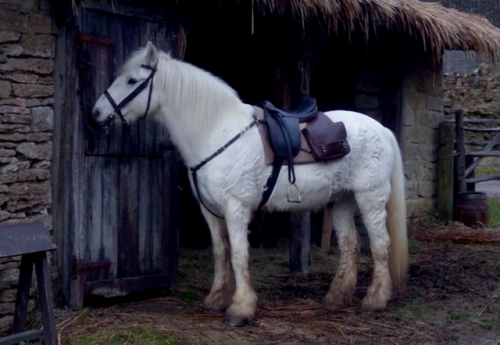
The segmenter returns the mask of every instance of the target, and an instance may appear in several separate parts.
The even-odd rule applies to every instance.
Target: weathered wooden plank
[[[454,149],[454,127],[453,123],[447,122],[442,122],[439,127],[439,149],[438,172],[438,213],[441,220],[447,222],[451,220],[453,216],[453,183]]]
[[[465,143],[464,122],[464,115],[462,110],[457,110],[455,113],[456,124],[455,125],[456,149],[456,155],[457,153],[456,162],[456,167],[455,171],[457,180],[458,188],[458,192],[462,192],[466,191],[465,172],[465,153],[466,151],[464,141]]]
[[[157,4],[157,10],[153,11],[149,8],[141,7],[136,4],[132,6],[128,6],[124,4],[113,3],[113,12],[121,16],[126,16],[136,18],[140,18],[146,20],[152,20],[160,22],[163,22],[167,20],[163,10],[163,6]],[[109,6],[101,1],[97,0],[87,0],[83,2],[83,6],[87,9],[100,12],[107,13],[111,12]]]
[[[166,245],[168,249],[168,238],[170,214],[169,204],[168,200],[169,196],[168,194],[169,188],[164,184],[168,182],[169,177],[164,168],[161,158],[151,160],[151,172],[150,183],[151,203],[156,206],[150,210],[150,212],[152,231],[152,246],[151,250],[153,271],[165,273],[163,265],[169,260],[164,254],[168,254],[164,250]]]
[[[168,286],[174,294],[177,290],[178,279],[179,241],[179,181],[179,153],[175,150],[168,150],[163,152],[163,169],[168,172],[168,179],[164,179],[162,184],[163,188],[164,202],[165,207],[170,209],[169,219],[162,218],[169,223],[165,223],[163,236],[168,236],[164,242],[168,241],[168,246],[164,244],[162,255],[164,259],[163,267],[163,271],[168,277]]]
[[[103,214],[107,211],[103,209],[103,183],[104,157],[90,156],[86,158],[86,175],[87,184],[85,205],[86,207],[86,217],[83,219],[84,223],[83,227],[88,245],[85,249],[83,260],[80,262],[93,262],[102,260],[101,252],[103,236],[102,229],[102,224]],[[90,270],[85,273],[85,280],[91,281],[100,279],[100,270]]]
[[[117,70],[124,62],[126,58],[123,55],[123,40],[127,38],[122,33],[123,24],[121,18],[116,16],[107,16],[109,31],[105,34],[113,41],[113,45],[110,50],[110,59],[113,63],[109,67],[107,71],[110,80],[110,84],[117,76]],[[108,150],[105,154],[113,154],[120,155],[122,152],[122,141],[126,139],[124,133],[125,127],[119,118],[115,116],[115,121],[111,133],[108,134],[107,139],[107,144]]]
[[[138,260],[139,256],[138,213],[138,203],[139,185],[137,180],[138,174],[138,160],[135,158],[118,158],[119,170],[119,191],[118,206],[119,210],[118,229],[118,264],[117,277],[120,278],[140,275],[140,269]]]
[[[465,144],[467,146],[478,146],[482,147],[486,146],[491,142],[489,141],[482,142],[474,141],[465,141],[464,145]],[[500,144],[500,143],[495,144],[498,145]]]
[[[465,132],[466,131],[475,132],[498,132],[500,131],[500,127],[488,128],[480,128],[464,127]]]
[[[480,176],[472,178],[469,178],[465,181],[468,183],[476,183],[483,182],[487,181],[500,180],[500,175],[496,174],[498,175],[490,175]]]
[[[71,294],[70,283],[69,270],[75,233],[75,228],[70,226],[70,217],[75,211],[71,196],[72,159],[73,155],[71,138],[73,134],[69,128],[73,128],[74,117],[79,116],[78,106],[79,102],[76,96],[78,77],[76,70],[76,52],[73,38],[75,26],[73,22],[69,22],[59,30],[56,42],[56,50],[54,68],[55,81],[54,86],[54,121],[52,175],[53,197],[52,209],[54,224],[54,238],[58,249],[55,253],[59,269],[64,272],[61,276],[61,285],[64,298],[68,301]]]
[[[21,332],[23,333],[18,333],[7,336],[0,339],[0,345],[15,345],[22,344],[23,342],[36,340],[42,338],[44,334],[43,330],[30,330],[32,331]]]
[[[82,17],[82,32],[80,35],[87,35],[97,38],[91,41],[81,42],[82,50],[79,54],[79,68],[81,72],[82,81],[81,85],[83,101],[82,103],[83,111],[83,116],[90,120],[92,108],[98,98],[108,87],[110,82],[109,71],[111,60],[109,52],[110,48],[109,44],[100,44],[99,41],[108,40],[112,42],[106,34],[109,31],[107,23],[107,18],[101,14],[85,11]],[[107,152],[107,139],[94,134],[92,131],[87,131],[86,143],[87,145],[86,154],[102,154]]]
[[[141,274],[151,274],[153,265],[152,261],[152,248],[155,244],[152,234],[155,229],[153,225],[153,218],[151,215],[157,207],[158,200],[152,200],[151,196],[152,182],[154,170],[150,168],[150,158],[141,158],[139,161],[139,174],[138,178],[139,188],[139,230],[139,259]]]
[[[122,51],[117,53],[122,54],[122,58],[125,62],[140,46],[140,30],[141,22],[139,19],[130,17],[121,17],[122,27],[122,40],[123,44]],[[122,126],[123,133],[121,153],[125,155],[138,155],[144,153],[140,151],[141,147],[140,140],[140,133],[139,131],[140,121],[136,121],[127,126]]]
[[[161,272],[168,276],[168,283],[171,289],[176,289],[176,286],[171,284],[176,283],[177,276],[178,256],[178,211],[177,207],[178,203],[178,192],[177,187],[178,183],[177,176],[177,172],[178,166],[175,152],[171,151],[164,151],[162,159],[158,160],[161,173],[157,175],[161,188],[162,207],[161,228],[161,246],[158,250],[161,260]]]
[[[52,240],[50,235],[41,222],[33,222],[35,223],[12,224],[0,226],[0,257],[7,257],[44,251],[52,251],[56,249],[56,247]]]
[[[119,208],[118,204],[119,178],[119,168],[117,163],[118,159],[116,158],[103,157],[104,163],[102,174],[103,183],[102,196],[102,203],[104,211],[102,217],[102,236],[100,260],[106,258],[111,261],[111,266],[109,270],[109,277],[108,279],[116,277],[117,273],[118,257],[118,233],[120,230],[118,226],[118,218]]]
[[[464,121],[465,124],[499,124],[500,126],[500,119],[469,119],[465,118]],[[457,120],[446,120],[453,123]]]
[[[468,156],[477,157],[500,157],[500,151],[488,151],[484,150],[484,151],[471,152],[467,153]],[[469,168],[470,170],[470,167]]]
[[[500,143],[500,133],[498,133],[486,146],[481,152],[500,152],[498,151],[492,151],[493,148]],[[465,177],[469,176],[479,164],[482,160],[482,158],[481,157],[476,160],[469,166],[467,168],[465,171]],[[468,153],[469,157],[474,157],[474,155],[469,154]]]

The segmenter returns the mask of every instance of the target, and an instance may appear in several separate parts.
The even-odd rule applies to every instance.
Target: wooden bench
[[[23,341],[28,341],[43,338],[45,345],[57,345],[53,297],[47,257],[47,252],[55,250],[56,246],[53,242],[50,235],[40,222],[31,223],[0,226],[0,258],[21,256],[21,261],[12,334],[0,339],[0,345],[18,344]],[[33,265],[35,267],[43,326],[43,329],[26,331],[26,324],[30,289],[32,282]]]

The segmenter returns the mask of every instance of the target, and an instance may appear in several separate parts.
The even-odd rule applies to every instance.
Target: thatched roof
[[[352,32],[361,29],[367,36],[373,30],[384,28],[415,38],[421,42],[421,49],[440,55],[443,49],[454,50],[475,51],[480,54],[484,54],[493,59],[500,57],[500,29],[481,16],[461,12],[455,9],[447,8],[438,3],[424,2],[416,0],[253,0],[259,9],[285,14],[290,12],[296,19],[306,23],[312,19],[322,17],[326,20],[332,30],[336,32],[342,28]]]
[[[402,36],[407,36],[420,42],[420,48],[440,58],[444,49],[471,51],[487,56],[493,60],[500,58],[500,29],[481,16],[461,12],[455,9],[447,8],[438,3],[424,2],[416,0],[244,0],[163,0],[156,3],[170,4],[174,6],[185,5],[191,9],[200,6],[211,6],[224,7],[226,3],[245,2],[252,3],[255,9],[265,12],[272,12],[284,15],[291,15],[303,25],[319,19],[325,22],[328,29],[334,32],[346,31],[351,32],[362,32],[368,40],[372,39],[371,33],[384,29]],[[101,0],[111,6],[118,0]],[[71,0],[74,6],[81,0]]]

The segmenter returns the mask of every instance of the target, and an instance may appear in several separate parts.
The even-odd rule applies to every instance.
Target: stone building
[[[57,31],[48,3],[44,1],[11,1],[0,1],[0,224],[23,222],[43,221],[47,229],[52,230],[52,219],[50,215],[51,201],[51,187],[50,178],[51,172],[54,88],[53,72],[54,68],[55,44]],[[9,325],[13,319],[15,292],[14,288],[17,283],[19,261],[8,262],[2,261],[0,267],[0,329]]]
[[[0,0],[0,224],[40,220],[53,233],[58,245],[56,264],[65,300],[74,306],[81,305],[84,295],[90,293],[112,296],[175,283],[175,247],[168,253],[156,244],[176,245],[176,216],[186,214],[181,201],[178,210],[172,207],[179,203],[175,173],[179,164],[168,147],[168,134],[156,130],[144,146],[140,135],[154,127],[131,127],[127,142],[121,136],[100,140],[87,132],[84,121],[96,96],[106,88],[119,64],[132,51],[149,40],[178,57],[196,64],[222,77],[248,102],[269,99],[284,107],[291,107],[301,93],[308,93],[317,98],[320,108],[344,108],[366,112],[396,132],[403,152],[408,191],[409,216],[418,218],[433,208],[436,191],[436,128],[444,118],[441,58],[444,49],[474,50],[494,57],[500,52],[500,30],[478,18],[436,5],[407,0],[375,0],[368,3],[358,0],[295,2],[275,0],[238,1],[165,1],[161,4],[151,1],[117,1],[112,5],[102,1],[61,1],[52,7],[49,0]],[[8,326],[11,322],[18,261],[4,262],[0,269],[0,327]],[[137,201],[139,194],[151,202],[158,191],[164,191],[160,208],[145,216]],[[72,268],[90,262],[109,263],[100,269],[75,276]],[[135,182],[149,179],[158,185],[154,188],[131,190]],[[118,128],[114,134],[125,133],[125,129]],[[168,213],[168,222],[159,216]],[[467,29],[473,23],[475,32]]]

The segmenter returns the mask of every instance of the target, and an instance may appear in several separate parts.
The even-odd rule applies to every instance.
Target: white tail
[[[407,228],[405,189],[405,184],[402,159],[398,143],[391,131],[389,134],[394,153],[394,164],[392,169],[391,182],[391,194],[387,206],[387,218],[386,222],[387,230],[391,240],[389,255],[389,267],[391,278],[395,286],[399,287],[405,283],[408,273],[409,264],[408,251]]]

